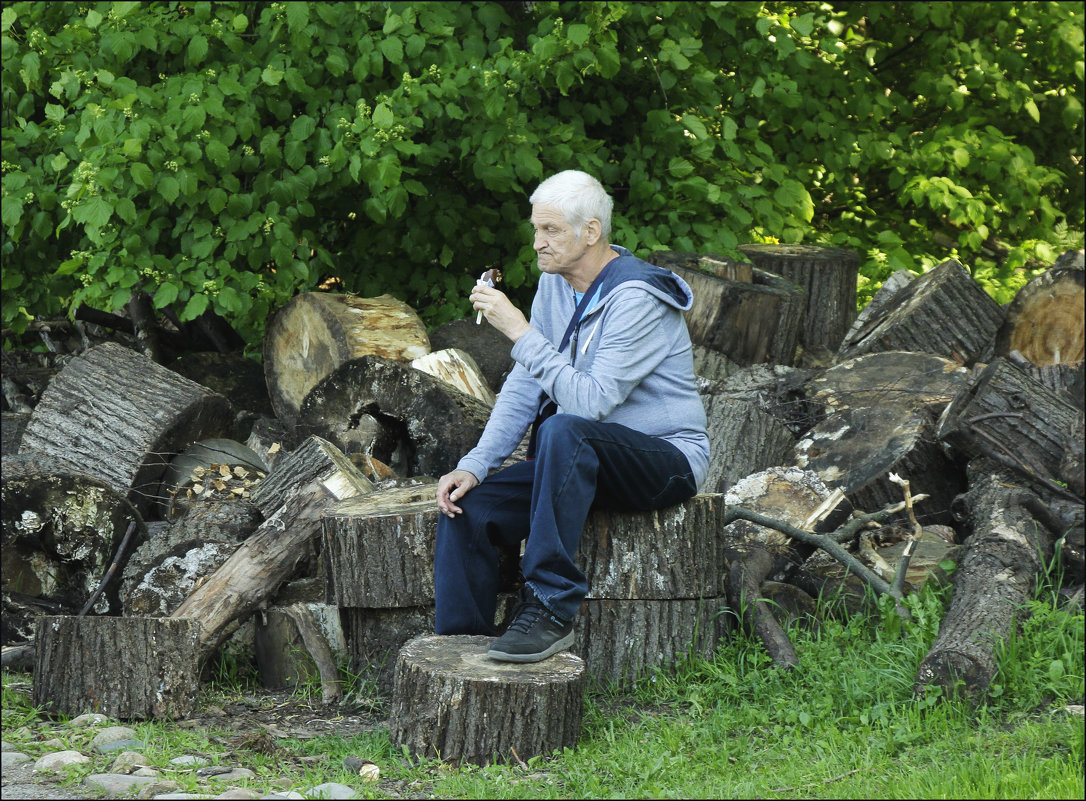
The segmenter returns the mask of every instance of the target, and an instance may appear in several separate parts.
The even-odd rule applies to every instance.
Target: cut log
[[[859,254],[851,250],[808,245],[762,244],[749,244],[738,247],[758,268],[790,281],[806,292],[806,301],[799,343],[807,350],[824,348],[831,352],[836,351],[856,315],[856,294],[859,260]]]
[[[1086,274],[1081,268],[1064,267],[1050,269],[1032,279],[1019,290],[1007,308],[1006,317],[996,336],[995,343],[995,356],[1007,356],[1015,350],[1031,362],[1040,366],[1082,361],[1084,357],[1084,341],[1086,337]]]
[[[390,720],[390,735],[393,745],[406,748],[414,757],[484,765],[494,761],[522,761],[576,745],[581,727],[585,673],[584,660],[566,651],[534,664],[499,663],[485,656],[492,638],[481,636],[428,636],[409,641],[399,652]]]
[[[429,353],[431,349],[424,325],[411,307],[389,295],[368,298],[321,292],[300,294],[276,312],[267,325],[263,345],[263,364],[270,401],[277,417],[287,424],[296,424],[303,401],[312,388],[345,362],[370,354],[398,361],[409,361]]]
[[[729,633],[731,626],[726,610],[727,604],[723,597],[700,599],[637,599],[631,600],[587,598],[574,621],[575,643],[572,650],[584,659],[587,672],[597,678],[612,681],[634,681],[655,669],[670,670],[683,660],[693,655],[706,659],[712,659],[721,639]]]
[[[1082,411],[1086,405],[1084,394],[1084,361],[1062,363],[1046,365],[1037,365],[1029,361],[1016,350],[1012,350],[1007,356],[1008,360],[1036,381],[1060,395],[1067,394],[1067,399]]]
[[[319,437],[310,436],[296,450],[280,459],[273,470],[251,490],[251,500],[265,517],[269,518],[292,498],[299,487],[315,481],[331,480],[346,483],[351,486],[327,488],[336,495],[344,498],[366,493],[373,490],[371,482],[360,476],[353,464],[331,443]]]
[[[693,344],[722,354],[739,366],[765,363],[793,365],[806,301],[802,289],[784,278],[761,270],[752,270],[750,281],[738,281],[720,277],[704,270],[699,255],[665,251],[653,254],[653,263],[676,273],[690,285],[694,295],[694,306],[684,314]]]
[[[995,335],[1004,319],[1004,311],[956,260],[948,260],[910,282],[907,286],[894,293],[880,313],[873,315],[866,328],[853,337],[853,344],[838,351],[837,358],[842,361],[868,353],[892,350],[925,352],[951,359],[967,366],[986,361],[991,357]]]
[[[432,601],[427,605],[397,608],[340,608],[340,615],[348,654],[351,673],[372,681],[381,692],[391,693],[394,685],[397,655],[406,642],[416,637],[433,634],[435,624],[435,611]]]
[[[901,488],[888,479],[891,472],[910,481],[913,494],[925,493],[930,497],[916,507],[917,517],[923,523],[945,523],[950,521],[950,505],[964,486],[959,470],[934,441],[932,418],[926,411],[903,404],[885,405],[863,408],[848,408],[831,415],[805,435],[797,444],[793,456],[795,464],[817,473],[828,486],[841,488],[855,508],[871,513],[902,501]]]
[[[436,503],[436,484],[426,484],[376,491],[332,505],[325,512],[322,520],[323,542],[322,555],[326,586],[325,602],[341,607],[379,608],[410,607],[434,603],[433,571],[434,539],[439,514]]]
[[[971,463],[970,489],[965,497],[972,533],[965,541],[960,561],[953,577],[953,594],[935,641],[919,667],[916,683],[917,692],[923,693],[930,687],[938,685],[947,695],[962,690],[968,697],[979,698],[986,693],[996,670],[995,649],[1007,635],[1032,596],[1037,576],[1043,572],[1053,553],[1052,535],[1037,523],[1023,504],[1028,504],[1030,492],[1007,471],[988,472]]]
[[[465,444],[478,441],[490,413],[490,407],[481,401],[405,364],[374,356],[369,356],[344,363],[316,385],[306,397],[299,414],[299,424],[309,432],[328,439],[350,455],[356,452],[369,453],[403,476],[424,475],[438,477],[452,470],[464,452]],[[366,420],[371,422],[375,434],[366,433]]]
[[[725,492],[731,485],[751,473],[790,462],[795,439],[789,430],[775,417],[758,409],[754,404],[722,394],[703,396],[708,423],[708,433],[710,444],[710,462],[704,486],[718,492]]]
[[[485,377],[488,385],[494,393],[499,392],[506,377],[515,363],[510,354],[512,344],[507,337],[491,325],[476,325],[473,317],[449,322],[436,329],[429,335],[431,346],[434,351],[453,348],[466,352],[471,356]]]
[[[170,458],[194,441],[222,436],[232,428],[235,416],[228,400],[122,346],[108,343],[94,347],[68,363],[49,384],[24,431],[20,451],[73,471],[93,473],[124,494],[141,513],[149,511],[158,499],[159,482]]]
[[[826,416],[822,404],[812,402],[805,397],[804,386],[817,372],[781,365],[760,364],[744,368],[703,390],[698,389],[704,396],[717,395],[750,402],[779,421],[795,436],[803,434]]]
[[[176,610],[200,582],[216,571],[237,549],[237,543],[209,540],[192,540],[176,545],[144,569],[138,579],[132,581],[124,599],[124,614],[133,616],[166,617]]]
[[[115,719],[184,719],[194,707],[199,688],[199,666],[196,658],[199,624],[192,620],[163,618],[50,616],[42,619],[38,634],[33,692],[34,704],[58,715],[74,716],[88,712],[100,713]]]
[[[937,417],[961,388],[972,381],[971,372],[954,361],[930,354],[898,351],[886,351],[869,354],[845,361],[812,378],[804,388],[807,397],[828,407],[830,411],[886,405],[902,408],[912,406],[927,409]]]
[[[300,470],[298,474],[311,476],[286,497],[275,512],[237,549],[231,557],[188,597],[174,613],[172,617],[191,617],[201,622],[199,649],[201,660],[210,655],[226,636],[229,624],[248,615],[266,603],[293,574],[319,540],[320,515],[331,503],[373,489],[371,485],[344,456],[328,443],[313,438],[298,450],[324,466],[316,475]],[[271,493],[253,502],[267,509],[273,508],[284,496]],[[300,457],[295,461],[301,465],[313,463]]]
[[[489,406],[493,406],[496,397],[475,361],[466,351],[454,348],[438,350],[411,361],[411,366],[448,384],[456,389],[480,400]]]
[[[902,269],[891,274],[878,289],[867,304],[858,314],[843,338],[839,350],[843,351],[855,345],[866,333],[869,329],[869,322],[873,321],[886,310],[891,299],[896,292],[909,284],[916,277],[908,270]]]
[[[1021,476],[1050,489],[1060,475],[1060,466],[1075,426],[1083,417],[1082,411],[1017,368],[1006,359],[997,358],[981,372],[974,383],[962,388],[940,418],[936,432],[937,436],[967,458],[986,455],[1019,472]]]
[[[37,463],[25,455],[7,457],[3,461],[2,500],[0,511],[2,518],[2,584],[4,593],[16,592],[31,599],[40,599],[72,613],[78,611],[91,596],[105,575],[130,523],[137,526],[136,539],[122,555],[117,570],[122,569],[139,540],[146,536],[146,527],[142,517],[126,497],[104,481],[75,471],[59,472],[54,465]],[[119,577],[110,582],[95,602],[94,611],[101,614],[120,613]],[[5,637],[9,626],[21,629],[26,622],[5,619]]]
[[[240,352],[222,353],[207,351],[199,351],[185,355],[175,361],[165,364],[169,369],[227,398],[236,410],[269,416],[274,414],[268,394],[263,367],[253,359],[247,358]]]
[[[831,499],[833,492],[817,473],[792,466],[785,467],[777,466],[747,476],[731,487],[724,495],[725,506],[740,506],[802,529],[812,530],[807,521]],[[760,543],[776,554],[790,545],[791,539],[784,534],[749,521],[739,519],[721,528],[721,537],[728,548],[751,543]],[[824,517],[825,525],[830,526],[849,512],[846,503],[834,515]]]
[[[324,604],[300,603],[273,607],[261,612],[255,631],[255,655],[263,687],[270,689],[296,688],[315,678],[319,678],[322,688],[322,704],[334,704],[342,700],[343,694],[334,647],[336,632],[342,638],[337,609]],[[337,618],[333,622],[327,619],[333,615]]]

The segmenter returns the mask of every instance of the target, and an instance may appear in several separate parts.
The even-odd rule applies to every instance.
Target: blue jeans
[[[437,634],[495,634],[494,618],[498,588],[498,548],[511,548],[528,539],[520,565],[527,584],[552,613],[565,620],[573,619],[588,591],[587,579],[574,560],[589,511],[593,507],[626,510],[653,510],[679,503],[696,494],[695,481],[686,458],[673,444],[618,424],[595,422],[572,415],[556,414],[540,424],[534,460],[517,463],[489,476],[457,502],[464,512],[453,518],[441,515],[437,526],[434,573]]]

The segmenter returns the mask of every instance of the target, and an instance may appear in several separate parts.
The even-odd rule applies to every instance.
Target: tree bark
[[[878,318],[888,307],[889,302],[896,292],[909,284],[915,277],[909,270],[901,269],[891,274],[874,294],[868,304],[861,309],[844,336],[839,350],[843,351],[852,347],[869,331],[869,322]]]
[[[997,358],[980,373],[975,382],[962,388],[943,414],[937,428],[936,435],[969,459],[984,454],[1019,472],[1023,477],[1050,489],[1058,488],[1053,481],[1060,480],[1061,464],[1076,425],[1082,420],[1083,413],[1063,398],[1031,378],[1006,359]]]
[[[87,712],[97,712],[116,719],[184,719],[194,707],[199,688],[199,665],[195,657],[200,625],[191,619],[50,616],[42,619],[37,643],[33,702],[55,714],[73,716]]]
[[[790,365],[794,363],[805,301],[801,288],[779,276],[760,270],[752,270],[749,281],[724,278],[704,270],[699,255],[671,252],[653,253],[653,262],[676,273],[690,285],[694,295],[694,306],[684,314],[690,331],[692,343],[723,355],[739,366],[766,363]]]
[[[870,319],[867,326],[850,338],[853,344],[841,348],[836,355],[839,362],[868,353],[893,350],[925,352],[951,359],[967,366],[987,360],[991,356],[994,337],[1004,319],[1004,311],[956,260],[948,260],[915,279],[893,294],[882,310]]]
[[[495,761],[524,760],[576,745],[579,736],[582,716],[585,666],[582,659],[565,651],[540,662],[527,664],[499,663],[485,656],[491,640],[484,636],[432,636],[410,640],[399,652],[390,721],[390,735],[394,745],[404,747],[417,758],[485,764]]]
[[[1084,355],[1084,340],[1086,332],[1086,276],[1082,268],[1064,267],[1051,269],[1033,278],[1019,290],[1007,308],[1005,319],[996,336],[995,343],[995,356],[1005,356],[1016,350],[1033,364],[1041,366],[1083,361]]]
[[[30,412],[5,412],[0,413],[0,453],[9,458],[18,453],[23,433],[30,418]]]
[[[1034,520],[1026,508],[1030,494],[1009,472],[982,472],[979,466],[971,465],[975,476],[964,499],[973,533],[965,541],[961,558],[953,578],[953,595],[935,641],[919,668],[916,683],[917,692],[922,694],[933,685],[951,693],[961,689],[968,697],[979,698],[985,693],[996,670],[995,648],[1008,635],[1015,619],[1031,596],[1037,575],[1044,570],[1053,550],[1051,534]]]
[[[94,347],[74,359],[53,379],[35,409],[24,432],[20,450],[69,470],[95,474],[126,496],[141,513],[147,512],[160,497],[159,483],[170,457],[194,441],[221,436],[232,428],[234,415],[228,400],[122,346],[108,343]]]
[[[908,403],[886,404],[878,406],[844,409],[829,416],[804,436],[794,450],[794,460],[797,465],[818,474],[827,485],[840,487],[856,509],[872,512],[902,501],[902,490],[888,478],[891,472],[911,481],[912,493],[930,495],[916,511],[921,522],[938,523],[950,521],[950,504],[961,489],[960,471],[935,444],[930,416],[925,410],[911,407]]]
[[[757,408],[754,404],[722,394],[703,396],[708,423],[708,434],[710,442],[710,464],[704,486],[718,492],[723,492],[734,483],[752,473],[789,461],[796,441],[789,430],[775,417]]]
[[[856,315],[856,289],[860,254],[850,250],[802,245],[749,244],[738,247],[758,268],[790,281],[806,292],[806,301],[799,343],[807,350],[824,347],[831,353],[839,347],[845,334]]]
[[[574,621],[575,642],[572,650],[585,660],[587,672],[598,678],[615,681],[633,681],[655,668],[670,669],[690,655],[711,659],[720,641],[730,630],[726,599],[722,596],[702,599],[635,599],[587,598]]]
[[[341,607],[340,614],[352,673],[361,676],[370,681],[382,692],[391,693],[394,685],[396,663],[399,650],[409,639],[434,633],[435,610],[432,602],[426,605],[395,608],[363,608]]]
[[[455,468],[467,444],[478,441],[490,413],[490,406],[410,366],[374,356],[366,356],[343,364],[316,385],[306,397],[299,414],[300,425],[308,432],[329,439],[350,456],[357,452],[369,453],[403,476],[441,476]],[[367,433],[366,420],[370,423],[372,433]]]
[[[343,700],[343,688],[339,677],[337,659],[322,621],[328,610],[338,616],[338,609],[320,604],[298,602],[285,606],[271,607],[261,613],[254,637],[254,648],[262,685],[267,689],[297,688],[312,678],[319,677],[322,689],[322,704],[333,704]]]
[[[428,354],[431,349],[424,325],[410,306],[388,295],[370,298],[321,292],[299,294],[275,313],[267,325],[263,345],[263,363],[270,401],[277,417],[287,424],[296,424],[305,396],[323,379],[345,362],[369,354],[399,361],[407,361]]]
[[[812,402],[805,397],[804,385],[814,375],[815,371],[779,365],[760,364],[744,368],[704,389],[701,393],[706,396],[722,395],[730,399],[748,401],[777,419],[795,436],[800,436],[826,416],[821,404]]]

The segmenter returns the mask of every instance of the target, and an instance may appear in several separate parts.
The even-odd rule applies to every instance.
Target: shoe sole
[[[521,654],[490,650],[486,653],[489,658],[499,661],[519,663],[529,663],[541,661],[558,652],[567,649],[572,646],[574,639],[573,632],[557,641],[544,651],[535,653]]]

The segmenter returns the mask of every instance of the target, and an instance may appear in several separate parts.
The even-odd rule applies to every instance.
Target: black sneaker
[[[525,585],[514,611],[513,619],[505,633],[492,643],[487,656],[500,661],[524,663],[540,661],[559,651],[570,648],[574,639],[572,622],[561,620],[546,609],[531,589]]]

